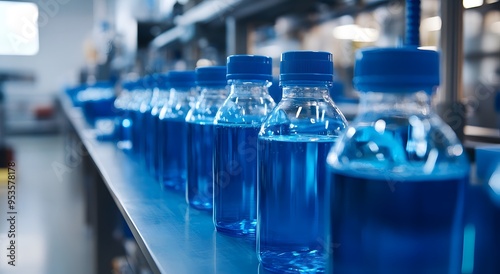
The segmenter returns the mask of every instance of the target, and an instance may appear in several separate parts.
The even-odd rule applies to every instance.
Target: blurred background
[[[282,52],[290,50],[319,50],[333,52],[336,78],[334,99],[349,118],[355,116],[357,95],[352,86],[354,55],[357,49],[370,46],[397,46],[403,44],[404,32],[405,1],[399,0],[126,0],[36,0],[32,1],[0,1],[0,93],[1,111],[0,142],[10,149],[18,166],[19,187],[18,191],[20,242],[19,266],[14,273],[92,273],[91,232],[85,227],[84,204],[78,184],[66,183],[80,180],[83,175],[74,170],[61,177],[57,170],[57,163],[65,162],[68,146],[62,146],[60,110],[56,101],[64,90],[83,84],[91,84],[101,81],[119,82],[138,78],[147,74],[165,72],[175,69],[193,69],[200,66],[225,64],[226,56],[233,54],[258,54],[272,56],[274,65],[274,76],[278,76],[279,57]],[[465,145],[472,145],[476,142],[500,143],[500,0],[463,0],[464,13],[463,52],[463,91],[459,99],[466,105]],[[438,50],[441,32],[440,1],[423,0],[420,33],[422,47]],[[0,255],[5,250],[6,224],[0,221]],[[7,195],[0,195],[0,220],[4,219]],[[2,254],[0,261],[0,273],[11,273]]]
[[[260,54],[273,56],[277,77],[280,53],[287,50],[325,50],[333,53],[340,97],[357,98],[351,84],[354,54],[357,49],[369,46],[396,46],[402,44],[404,31],[404,0],[314,0],[310,1],[286,0],[178,0],[92,0],[41,0],[31,2],[35,5],[18,5],[17,9],[8,7],[9,3],[27,3],[19,1],[0,1],[2,8],[0,18],[0,85],[5,95],[7,133],[45,132],[58,130],[53,98],[65,88],[96,81],[135,78],[148,73],[163,72],[173,69],[194,69],[197,65],[224,64],[226,55],[241,53]],[[464,0],[464,53],[463,78],[464,92],[462,97],[468,108],[467,125],[495,129],[500,127],[498,90],[500,86],[500,3],[495,0]],[[430,48],[438,48],[441,27],[440,1],[422,0],[421,45]],[[10,30],[4,26],[10,26],[18,26]]]

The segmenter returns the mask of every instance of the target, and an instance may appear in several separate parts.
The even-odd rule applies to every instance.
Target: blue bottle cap
[[[495,146],[479,147],[475,149],[476,168],[476,172],[477,178],[481,181],[485,182],[485,180],[488,180],[496,168],[500,168],[500,144]]]
[[[332,54],[328,52],[312,51],[289,51],[291,52],[286,52],[281,55],[280,70],[280,81],[324,81],[333,82],[333,59]]]
[[[372,91],[393,93],[396,92],[412,92],[424,90],[430,93],[435,86],[439,85],[439,57],[437,51],[423,50],[411,47],[404,47],[402,48],[376,48],[364,49],[357,51],[354,72],[353,84],[356,89],[362,92]]]
[[[135,82],[133,81],[126,81],[122,83],[122,88],[127,90],[130,91],[134,90],[136,86]]]
[[[206,67],[200,67],[196,69],[196,82],[198,86],[224,86],[227,84],[226,75],[227,70],[226,66],[210,66]]]
[[[168,90],[170,87],[169,78],[167,73],[157,74],[157,84],[160,89],[164,90]]]
[[[112,82],[108,81],[101,81],[94,83],[92,86],[92,87],[97,88],[112,88],[114,86]]]
[[[142,81],[141,82],[141,86],[146,89],[151,89],[153,86],[154,79],[152,75],[146,75],[138,80]]]
[[[272,81],[272,59],[266,56],[252,55],[232,55],[227,58],[227,80],[233,79],[248,80],[265,80]]]
[[[184,89],[188,89],[196,86],[196,76],[195,71],[170,71],[168,74],[170,86],[172,88]]]
[[[137,79],[134,83],[134,89],[144,89],[145,85],[144,87],[144,79],[142,78]]]

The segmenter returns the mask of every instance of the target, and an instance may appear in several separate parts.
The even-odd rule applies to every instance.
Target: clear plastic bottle
[[[158,85],[158,74],[151,74],[144,77],[144,87],[147,93],[147,97],[142,101],[140,106],[138,112],[139,127],[143,130],[138,141],[138,150],[137,148],[139,162],[145,166],[146,164],[146,157],[148,146],[148,142],[150,138],[151,133],[148,120],[150,115],[153,104],[156,102],[160,92]]]
[[[344,135],[339,140],[328,156],[328,162],[331,167],[330,198],[331,219],[329,249],[331,272],[336,273],[461,273],[463,226],[464,191],[469,175],[469,164],[463,148],[452,129],[431,110],[430,93],[439,83],[439,60],[437,52],[408,47],[395,48],[366,49],[357,52],[353,83],[361,93],[359,113]]]
[[[212,168],[213,158],[214,128],[214,119],[217,112],[224,102],[227,97],[228,93],[226,77],[226,66],[214,66],[212,67],[201,67],[196,69],[197,81],[197,85],[201,91],[201,95],[199,96],[195,105],[188,113],[186,117],[188,124],[188,128],[187,165],[188,169],[187,178],[186,199],[189,204],[195,208],[205,210],[212,210],[213,204],[213,172]]]
[[[156,77],[156,85],[157,87],[155,93],[152,98],[151,103],[151,108],[150,112],[146,116],[146,125],[147,131],[145,147],[145,165],[151,176],[158,178],[159,163],[158,142],[158,134],[159,112],[168,101],[169,97],[169,89],[168,74],[158,74]]]
[[[131,117],[130,106],[134,98],[133,98],[136,92],[136,83],[133,81],[127,81],[122,84],[122,88],[121,92],[117,98],[114,103],[114,108],[117,114],[117,117],[115,121],[116,134],[117,140],[117,144],[118,148],[128,151],[132,148],[131,137],[132,139],[132,122]]]
[[[151,88],[151,75],[147,75],[138,81],[138,90],[134,97],[134,100],[131,106],[132,114],[132,150],[133,154],[137,156],[139,161],[139,163],[143,153],[144,148],[143,145],[143,141],[146,135],[144,130],[145,116],[144,114],[149,106],[153,92]]]
[[[166,187],[172,189],[185,191],[187,152],[187,124],[185,120],[187,114],[190,109],[190,104],[193,100],[192,96],[193,92],[192,90],[196,88],[195,75],[195,71],[172,71],[168,74],[170,86],[169,102],[163,106],[159,114],[158,140],[159,161],[159,181]]]
[[[112,118],[114,115],[114,101],[116,100],[114,88],[114,83],[110,82],[97,82],[78,94],[77,98],[81,103],[82,111],[87,122],[91,126],[95,128],[98,135],[107,131],[109,132],[113,127],[109,125],[108,121],[113,124]],[[107,128],[101,128],[99,124],[100,121],[106,121],[105,124]]]
[[[140,110],[143,103],[149,102],[151,99],[151,91],[147,89],[145,83],[146,81],[143,77],[135,82],[135,89],[132,97],[132,101],[129,103],[128,108],[131,123],[130,128],[131,132],[130,143],[130,151],[133,155],[137,156],[139,152],[139,145],[141,138],[143,134],[142,129],[142,118]]]
[[[246,55],[234,55],[227,58],[227,77],[230,88],[230,94],[216,115],[215,121],[214,176],[214,208],[213,212],[214,224],[218,231],[234,236],[255,237],[256,215],[257,151],[257,138],[260,127],[267,116],[276,105],[268,92],[272,77],[272,59],[266,56]]]
[[[333,58],[329,52],[295,51],[281,54],[280,73],[280,82],[283,89],[283,96],[280,102],[267,118],[260,131],[258,141],[258,185],[257,252],[263,268],[282,273],[317,273],[325,271],[324,202],[327,177],[327,156],[334,143],[347,126],[345,118],[335,105],[329,94],[333,79]]]

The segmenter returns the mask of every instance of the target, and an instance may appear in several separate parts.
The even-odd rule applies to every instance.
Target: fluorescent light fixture
[[[182,15],[176,17],[175,19],[176,27],[161,34],[154,39],[150,45],[154,48],[159,48],[178,39],[182,39],[184,37],[189,37],[192,33],[192,25],[199,22],[207,22],[224,13],[232,9],[233,6],[242,1],[243,0],[205,0],[190,9]],[[191,32],[184,33],[189,30]]]
[[[463,0],[463,6],[465,9],[477,7],[482,6],[484,1],[482,0]]]
[[[360,27],[360,26],[353,24],[344,25],[334,28],[332,33],[335,38],[342,40],[351,40],[355,42],[374,42],[378,39],[379,35],[379,31],[377,29]]]
[[[423,20],[422,21],[420,27],[422,31],[437,31],[441,29],[442,23],[441,18],[438,16],[433,16],[435,17],[430,17]]]
[[[206,0],[188,10],[184,15],[180,16],[175,19],[176,24],[180,25],[184,25],[193,24],[199,22],[206,22],[220,15],[230,9],[241,0],[223,0],[225,1],[217,0]]]
[[[0,55],[34,55],[38,53],[39,49],[38,16],[38,8],[36,4],[24,2],[0,1]]]
[[[486,3],[489,4],[495,3],[499,1],[500,0],[486,0]]]
[[[177,26],[161,34],[155,38],[152,42],[152,46],[155,48],[159,48],[179,38],[184,34],[186,28]]]

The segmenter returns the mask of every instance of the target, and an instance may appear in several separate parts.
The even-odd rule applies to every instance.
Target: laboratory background
[[[0,11],[0,273],[84,274],[91,273],[229,273],[500,273],[500,0],[15,0],[1,1]]]

